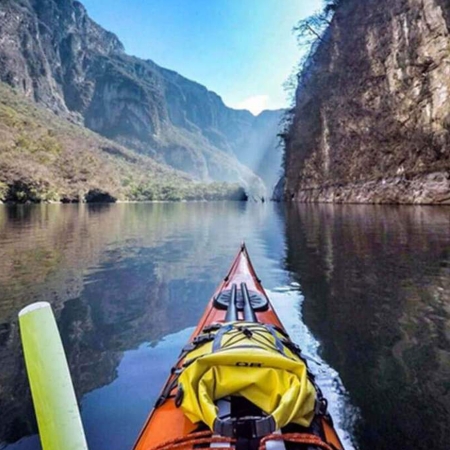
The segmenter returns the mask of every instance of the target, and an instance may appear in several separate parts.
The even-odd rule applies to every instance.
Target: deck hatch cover
[[[268,302],[265,296],[256,291],[248,290],[249,297],[252,308],[255,312],[264,311],[268,310]],[[230,301],[231,297],[232,289],[227,289],[214,298],[214,305],[216,308],[226,310]],[[242,311],[244,306],[244,301],[242,291],[241,289],[238,289],[236,299],[236,306],[239,311]]]

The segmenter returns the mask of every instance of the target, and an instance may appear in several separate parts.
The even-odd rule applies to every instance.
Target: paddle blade
[[[32,304],[20,311],[19,316],[20,331],[28,376],[31,388],[34,406],[38,423],[40,438],[43,450],[87,450],[87,446],[84,432],[64,350],[54,316],[50,304],[43,302]]]

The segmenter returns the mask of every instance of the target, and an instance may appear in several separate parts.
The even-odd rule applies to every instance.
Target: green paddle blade
[[[25,359],[38,425],[41,443],[44,450],[87,450],[87,445],[72,382],[57,325],[50,304],[43,302],[32,304],[20,311],[19,316],[20,330]]]

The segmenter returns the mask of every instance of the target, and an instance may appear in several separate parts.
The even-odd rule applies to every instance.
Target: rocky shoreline
[[[196,199],[150,200],[133,200],[119,199],[105,192],[88,193],[80,199],[68,199],[64,198],[60,200],[46,200],[26,199],[22,201],[14,200],[8,200],[4,201],[0,200],[0,205],[52,204],[108,204],[115,203],[119,204],[126,203],[176,203],[184,202],[195,203],[233,201],[242,202],[246,202],[250,200],[254,202],[259,202],[260,200],[253,196],[250,199],[244,190],[240,195],[230,195],[215,199],[214,198],[208,199],[200,198]]]
[[[425,205],[450,205],[450,170],[425,174],[419,174],[412,176],[399,176],[368,181],[351,183],[344,185],[335,185],[301,188],[296,193],[285,192],[285,200],[290,201],[308,203],[343,203],[366,204],[402,204]]]
[[[98,199],[89,201],[85,200],[80,201],[76,200],[66,201],[67,200],[56,201],[52,200],[48,201],[34,201],[28,200],[23,202],[13,201],[0,201],[0,205],[11,205],[54,204],[58,205],[67,204],[110,204],[114,203],[119,204],[151,203],[196,203],[219,202],[233,201],[234,202],[247,202],[249,201],[248,197],[236,198],[230,198],[232,197],[215,200],[196,199],[190,200],[120,200],[113,198],[108,199],[108,198],[102,200]],[[258,202],[260,201],[253,198],[253,202]]]

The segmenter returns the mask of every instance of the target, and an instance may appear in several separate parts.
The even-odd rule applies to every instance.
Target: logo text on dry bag
[[[236,362],[235,365],[241,367],[262,367],[263,364],[262,363],[250,362]]]

